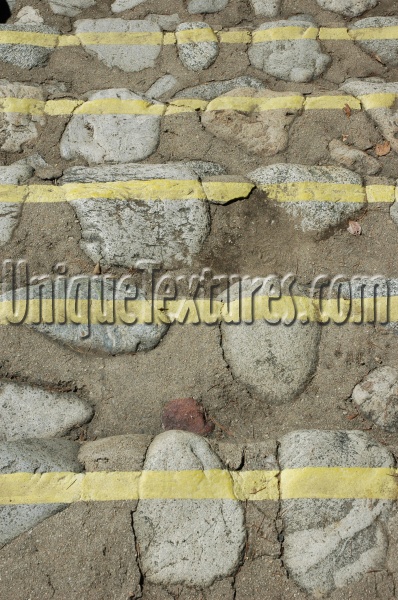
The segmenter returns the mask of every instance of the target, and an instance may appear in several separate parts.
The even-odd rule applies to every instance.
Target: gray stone
[[[295,40],[278,40],[252,43],[248,52],[250,61],[253,66],[277,78],[298,83],[309,82],[323,73],[331,61],[331,57],[323,53],[320,43],[315,39],[297,39]],[[290,19],[262,24],[254,33],[270,29],[295,26],[307,29],[316,27],[312,21],[302,21]]]
[[[161,585],[178,584],[201,587],[207,587],[216,580],[233,574],[239,566],[246,537],[242,505],[235,500],[186,500],[139,500],[137,511],[133,515],[134,530],[140,548],[141,570],[147,581]],[[173,471],[223,469],[221,462],[211,449],[206,440],[193,434],[181,431],[168,431],[156,437],[148,450],[144,466],[144,471],[156,471],[160,470]]]
[[[161,117],[157,115],[123,114],[74,114],[68,124],[62,137],[60,145],[61,156],[69,160],[83,157],[89,163],[118,162],[119,163],[144,160],[154,152],[159,142]],[[144,101],[151,105],[156,103],[142,95],[133,93],[126,89],[111,89],[97,92],[89,96],[89,101],[107,98]]]
[[[228,0],[189,0],[187,9],[190,14],[213,13],[223,10],[228,4]]]
[[[363,381],[354,388],[352,395],[352,400],[357,406],[360,412],[367,418],[383,429],[394,433],[398,431],[398,371],[388,366],[384,366],[376,369],[366,376]]]
[[[204,200],[196,197],[193,190],[186,199],[177,200],[169,199],[141,201],[126,192],[120,200],[83,198],[72,202],[82,229],[82,249],[96,263],[131,267],[139,260],[152,260],[168,268],[180,264],[190,263],[193,256],[199,252],[209,232],[210,226],[209,204]],[[75,182],[144,180],[163,179],[181,181],[195,181],[199,178],[192,169],[181,164],[151,165],[128,164],[88,168],[77,167],[66,171],[62,180],[64,183]],[[198,196],[204,193],[198,181]]]
[[[106,438],[84,443],[81,447],[78,457],[79,461],[83,464],[86,471],[140,471],[143,466],[147,450],[152,440],[152,436],[136,434],[137,435],[123,435]]]
[[[0,112],[0,149],[6,152],[20,152],[24,143],[34,141],[38,136],[37,125],[44,126],[47,120],[41,115],[30,114],[26,114],[18,112]],[[22,83],[12,83],[6,80],[0,80],[0,103],[2,98],[35,99],[33,100],[44,101],[44,96],[42,90],[38,87],[26,85]]]
[[[318,359],[318,350],[321,334],[319,325],[315,322],[304,324],[297,320],[289,325],[282,323],[276,325],[255,317],[252,322],[243,320],[237,324],[229,324],[222,322],[221,329],[224,358],[234,376],[256,395],[270,403],[279,404],[293,400],[304,390],[316,370]],[[236,301],[239,297],[244,298],[267,296],[271,293],[267,281],[262,284],[247,282],[242,283],[241,292],[238,283],[230,288],[230,301]],[[218,299],[227,304],[226,292]]]
[[[46,64],[53,49],[52,47],[46,47],[24,44],[12,44],[2,43],[0,46],[0,61],[12,64],[20,68],[31,69],[34,67],[41,67]],[[4,24],[0,25],[0,31],[32,32],[58,35],[59,31],[51,27],[44,25],[20,23],[22,24],[13,23],[15,24]]]
[[[373,40],[357,40],[356,43],[366,52],[371,55],[377,55],[380,60],[385,64],[391,66],[398,66],[398,39],[375,39]],[[398,26],[398,17],[369,17],[355,22],[350,31],[355,36],[356,31],[365,28],[372,28]]]
[[[251,4],[256,15],[257,16],[265,17],[269,18],[276,17],[280,10],[282,0],[250,0]]]
[[[366,573],[383,569],[385,564],[388,542],[385,524],[392,503],[384,500],[352,499],[296,499],[282,501],[282,513],[284,524],[284,564],[291,579],[308,592],[320,597],[359,581]],[[388,451],[363,432],[355,431],[301,431],[291,433],[283,437],[280,445],[279,460],[281,469],[294,469],[310,467],[394,467],[394,459]]]
[[[141,4],[147,0],[115,0],[111,6],[111,9],[113,13],[120,13],[133,8]]]
[[[16,0],[6,0],[7,3],[9,7],[11,12],[13,12],[14,9],[16,4]]]
[[[290,127],[298,113],[299,109],[256,110],[255,106],[256,100],[269,99],[276,97],[289,96],[291,92],[274,92],[270,90],[258,91],[248,88],[239,88],[225,94],[220,98],[237,97],[248,97],[253,98],[253,108],[247,112],[240,110],[215,110],[218,100],[210,102],[201,118],[201,122],[207,130],[217,137],[236,146],[242,146],[247,153],[273,156],[285,150],[288,145]]]
[[[74,394],[54,393],[41,388],[4,382],[0,382],[0,441],[9,441],[38,438],[49,438],[63,435],[76,426],[84,424],[93,417],[93,408]]]
[[[329,148],[331,158],[342,166],[351,169],[363,176],[372,175],[379,173],[382,167],[378,160],[367,153],[345,143],[338,139],[330,141]]]
[[[54,472],[69,472],[78,473],[82,470],[77,458],[79,444],[65,440],[26,440],[20,441],[0,443],[0,474],[4,474],[20,472],[31,473],[37,479],[37,473]],[[68,504],[39,504],[0,506],[0,546],[4,545],[19,535],[30,529],[47,518],[66,508]]]
[[[216,81],[189,88],[179,92],[175,96],[175,98],[195,98],[210,101],[221,95],[226,93],[236,88],[252,88],[258,90],[265,89],[265,85],[261,80],[248,76],[244,76],[233,79],[221,81]]]
[[[168,74],[161,77],[154,82],[151,87],[147,90],[146,95],[148,98],[159,99],[167,97],[168,98],[172,92],[177,87],[178,83],[177,79],[171,74]]]
[[[207,23],[201,22],[192,22],[190,23],[182,23],[177,27],[176,32],[178,55],[184,66],[193,71],[199,71],[209,68],[215,61],[219,52],[218,40],[214,32]],[[209,37],[214,41],[194,42],[184,42],[180,33],[189,30],[196,30],[198,29],[205,29],[209,31]]]
[[[181,21],[179,15],[176,13],[170,15],[150,14],[145,17],[145,19],[160,26],[162,30],[167,31],[174,31]]]
[[[17,14],[15,23],[22,23],[39,24],[43,24],[44,21],[39,12],[30,6],[24,6]]]
[[[373,8],[378,4],[378,0],[317,0],[318,5],[327,10],[337,13],[341,14],[347,17],[356,17]]]
[[[73,17],[77,15],[84,10],[96,4],[96,0],[49,0],[50,7],[55,14],[65,15],[66,16]]]
[[[302,201],[281,202],[279,206],[298,221],[297,227],[306,232],[326,232],[331,229],[338,226],[343,222],[354,216],[365,206],[366,200],[365,188],[363,188],[363,202],[345,202],[323,201],[321,197],[312,200]],[[341,167],[309,167],[301,165],[287,164],[276,164],[271,166],[258,169],[247,176],[258,185],[277,184],[304,182],[346,184],[355,184],[361,186],[362,180],[359,175]]]
[[[160,53],[162,48],[162,41],[160,36],[159,44],[105,44],[85,45],[82,37],[81,42],[87,52],[98,57],[101,60],[109,67],[117,67],[126,72],[136,72],[148,68],[153,68]],[[81,34],[88,33],[117,32],[124,33],[157,33],[161,34],[161,30],[159,26],[146,20],[137,20],[131,21],[115,18],[92,20],[94,19],[79,20],[75,22],[75,32],[78,38]]]
[[[182,166],[193,170],[200,180],[201,179],[207,177],[227,175],[226,169],[217,163],[201,161],[187,161],[179,164]]]
[[[18,202],[0,202],[0,247],[6,245],[12,238],[13,232],[18,225],[22,210],[22,203]],[[19,161],[9,166],[0,166],[0,185],[6,184],[17,185],[25,183],[33,174],[33,169],[24,161]]]

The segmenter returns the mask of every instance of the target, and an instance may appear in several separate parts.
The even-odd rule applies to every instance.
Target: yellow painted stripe
[[[312,27],[286,26],[288,27],[280,27],[261,30],[257,30],[252,33],[252,43],[262,43],[272,41],[293,40],[306,39],[313,40],[317,39],[318,33],[318,28]]]
[[[363,95],[359,96],[359,100],[360,100],[364,109],[368,110],[380,108],[391,108],[394,104],[397,98],[397,94],[393,93],[376,93],[372,94]]]
[[[162,45],[163,41],[163,32],[86,32],[75,34],[83,46],[94,45]]]
[[[203,180],[202,185],[206,196],[210,202],[214,202],[220,204],[226,204],[236,199],[247,198],[255,186],[249,183],[235,182],[222,182],[210,181],[204,182]]]
[[[55,48],[58,42],[59,36],[56,34],[29,32],[25,32],[13,30],[2,30],[0,33],[0,44],[14,44],[33,45],[42,47]]]
[[[236,30],[234,31],[218,31],[217,34],[220,43],[235,44],[250,44],[252,40],[252,32],[248,30]]]
[[[138,115],[151,115],[162,116],[164,113],[166,108],[164,104],[153,104],[144,100],[123,100],[115,98],[108,98],[88,101],[78,106],[74,112],[75,115],[84,114],[100,115],[115,114]]]
[[[329,95],[325,96],[318,96],[312,97],[310,96],[306,97],[304,107],[305,110],[334,109],[338,109],[342,110],[348,105],[351,110],[361,110],[361,102],[356,98],[352,96],[346,95],[335,95],[337,96]]]
[[[44,112],[46,115],[53,116],[70,115],[75,111],[77,107],[81,106],[84,102],[82,100],[66,99],[62,99],[58,100],[50,100],[46,102],[44,108]]]
[[[351,38],[347,29],[345,28],[334,28],[320,27],[318,38],[321,40],[341,40],[350,41]]]
[[[0,98],[0,112],[12,113],[16,113],[36,115],[43,115],[45,108],[45,102],[41,100],[32,98],[22,98],[7,97],[3,98]]]
[[[205,28],[201,29],[189,29],[176,32],[177,44],[197,43],[206,42],[218,42],[218,38],[216,36],[214,31],[210,28]]]
[[[396,190],[395,186],[381,185],[369,185],[366,187],[366,191],[367,199],[368,203],[394,203],[396,199]]]
[[[361,203],[365,201],[365,189],[361,185],[353,184],[322,183],[312,182],[291,182],[293,183],[269,184],[259,186],[267,195],[269,200],[280,202],[305,202],[309,201]]]
[[[272,110],[300,110],[304,104],[304,97],[299,95],[294,95],[290,96],[283,96],[267,98],[268,97],[230,96],[225,96],[216,98],[209,103],[206,110],[208,111],[231,110],[250,112],[258,112]]]
[[[398,39],[398,26],[388,26],[384,27],[377,27],[363,28],[353,29],[349,30],[349,34],[351,38],[357,41],[366,40],[379,40]]]
[[[164,32],[163,36],[163,45],[175,45],[176,43],[176,37],[174,32]]]
[[[57,46],[60,47],[80,46],[81,44],[79,38],[75,35],[60,35],[58,39],[58,43]]]
[[[182,113],[202,111],[206,110],[208,103],[207,101],[198,99],[175,99],[170,102],[166,109],[165,115],[168,116]]]

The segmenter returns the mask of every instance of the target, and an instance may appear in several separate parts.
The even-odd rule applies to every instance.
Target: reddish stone
[[[162,425],[165,430],[182,430],[187,431],[204,436],[212,432],[214,428],[214,424],[207,421],[204,411],[202,406],[192,398],[185,398],[172,400],[165,405],[162,417]]]

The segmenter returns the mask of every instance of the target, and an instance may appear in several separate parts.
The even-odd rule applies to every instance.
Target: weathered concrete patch
[[[196,98],[209,101],[236,88],[252,88],[258,90],[265,89],[265,85],[261,80],[248,76],[244,76],[236,78],[222,81],[215,81],[192,87],[179,92],[175,96],[175,98]]]
[[[207,587],[217,579],[233,574],[238,567],[245,541],[244,515],[241,505],[233,500],[141,500],[133,517],[134,528],[141,555],[141,569],[148,582],[164,585],[171,584],[185,584],[190,586]],[[157,436],[148,450],[143,470],[153,471],[162,470],[170,471],[222,469],[221,462],[204,439],[191,433],[179,431],[170,431]]]
[[[15,112],[0,112],[0,149],[7,152],[18,152],[22,150],[22,145],[36,139],[38,135],[37,125],[44,126],[46,121],[42,115],[26,114]],[[30,86],[17,82],[13,83],[6,80],[0,80],[0,98],[11,98],[44,100],[44,96],[40,87]]]
[[[224,9],[228,4],[228,0],[189,0],[187,9],[190,14],[210,13],[214,13]]]
[[[366,202],[365,189],[363,191],[363,202],[340,202],[337,188],[336,201],[322,201],[322,193],[318,196],[311,200],[281,202],[279,206],[298,221],[297,227],[306,232],[325,232],[339,225],[349,218],[355,215],[364,207]],[[258,185],[298,183],[310,183],[351,184],[362,185],[362,180],[359,175],[341,167],[311,167],[289,164],[277,164],[264,168],[259,168],[247,176]]]
[[[21,68],[30,69],[34,67],[41,67],[46,64],[53,48],[49,47],[42,47],[24,44],[10,44],[2,43],[0,46],[0,61],[12,64]],[[13,24],[4,24],[0,25],[0,32],[5,31],[29,32],[55,34],[59,34],[59,31],[51,27],[44,25],[19,23]]]
[[[256,15],[256,16],[260,16],[269,18],[276,17],[279,13],[281,5],[281,0],[250,0],[250,2]]]
[[[20,472],[30,473],[61,472],[81,472],[81,467],[77,459],[79,444],[65,440],[25,440],[20,441],[0,443],[0,474]],[[0,506],[0,547],[19,535],[56,513],[66,508],[68,504],[39,504]]]
[[[342,166],[352,170],[363,176],[372,175],[379,173],[382,167],[378,160],[365,152],[347,144],[338,139],[330,141],[329,148],[331,158]]]
[[[135,72],[154,67],[157,59],[161,51],[162,45],[161,39],[158,44],[136,45],[138,44],[105,44],[85,45],[83,36],[81,42],[87,52],[98,57],[101,60],[109,67],[117,67],[126,72]],[[75,32],[78,38],[81,34],[88,33],[101,33],[105,32],[124,33],[161,33],[160,26],[145,20],[137,20],[131,21],[115,18],[109,19],[99,19],[95,20],[91,19],[79,20],[75,22]]]
[[[373,8],[378,4],[378,0],[317,0],[318,5],[327,10],[337,13],[341,14],[348,17],[356,17]]]
[[[13,233],[19,222],[22,211],[22,204],[18,202],[13,203],[9,202],[0,202],[0,247],[5,245],[11,240]],[[25,161],[19,161],[9,166],[0,166],[0,184],[10,184],[15,185],[22,184],[28,180],[33,174],[33,168],[28,165]]]
[[[85,9],[96,4],[96,0],[49,0],[50,7],[55,14],[65,15],[66,16],[73,17],[77,15]]]
[[[375,55],[385,64],[391,66],[398,66],[398,39],[375,39],[373,40],[357,40],[356,43],[366,52],[371,55]],[[366,28],[391,27],[398,26],[398,17],[369,17],[355,22],[351,29],[355,35],[356,30]]]
[[[79,461],[83,464],[86,471],[140,471],[143,466],[147,449],[152,440],[152,436],[135,434],[137,435],[123,435],[106,438],[84,443],[81,447],[78,457]]]
[[[274,92],[270,90],[258,91],[248,88],[239,88],[228,92],[209,104],[200,120],[207,130],[217,137],[236,146],[242,146],[246,152],[268,156],[273,156],[283,151],[287,148],[289,137],[289,128],[298,114],[298,110],[290,109],[256,110],[256,101],[292,95],[288,92]],[[237,97],[253,98],[252,108],[247,113],[240,110],[214,110],[219,106],[222,98]]]
[[[223,322],[221,326],[222,342],[224,357],[234,376],[256,395],[270,403],[279,404],[293,400],[304,390],[317,367],[320,328],[316,322],[305,325],[298,321],[290,325],[280,324],[276,326],[259,319],[250,324],[244,323],[229,325]],[[230,301],[238,300],[240,294],[242,299],[257,296],[266,296],[270,294],[269,285],[265,282],[261,287],[244,282],[240,293],[239,284],[230,287]],[[219,297],[223,302],[227,302],[226,293]]]
[[[44,438],[49,438],[63,435],[75,426],[83,424],[90,420],[93,415],[93,408],[73,393],[53,393],[41,388],[4,382],[0,382],[0,441],[10,441],[23,439]]]
[[[95,263],[100,261],[104,264],[132,267],[139,260],[151,260],[163,264],[166,268],[191,261],[193,256],[199,252],[209,232],[210,226],[210,218],[208,204],[205,200],[196,198],[193,191],[189,198],[179,200],[157,199],[145,201],[137,200],[133,197],[123,197],[119,200],[102,200],[86,198],[72,202],[82,229],[81,247]],[[76,182],[146,180],[161,179],[198,181],[198,177],[192,169],[181,164],[151,165],[128,164],[96,167],[90,169],[78,167],[65,171],[62,183]]]
[[[390,432],[398,432],[398,371],[389,366],[385,366],[376,369],[364,378],[364,380],[355,387],[352,394],[352,399],[362,414],[367,418],[383,429]]]
[[[303,39],[292,40],[278,40],[252,43],[248,51],[250,61],[253,66],[277,78],[298,83],[311,81],[323,73],[331,61],[331,57],[323,53],[320,43],[315,39]],[[263,31],[293,26],[303,28],[303,33],[309,29],[317,27],[312,21],[299,20],[294,18],[271,22],[262,24],[259,28],[254,31],[253,36]]]
[[[201,22],[181,23],[177,28],[176,32],[178,55],[185,67],[193,71],[200,71],[206,69],[212,65],[218,56],[219,50],[218,40],[214,32],[207,23]],[[195,29],[198,30],[207,30],[208,37],[210,41],[191,42],[187,41],[184,32]]]
[[[388,501],[372,500],[328,500],[301,499],[282,501],[282,513],[284,524],[284,564],[291,578],[306,591],[319,597],[358,581],[369,572],[384,568],[388,544],[387,534],[383,523],[388,515],[392,503]],[[363,432],[355,431],[297,431],[284,436],[280,445],[279,460],[281,469],[292,469],[310,467],[394,467],[394,459],[388,451]]]
[[[81,114],[73,115],[65,130],[60,143],[61,155],[68,160],[82,157],[90,163],[117,162],[121,163],[144,160],[154,152],[159,142],[161,117],[157,115],[111,114]],[[97,92],[89,96],[89,101],[93,101],[106,98],[112,98],[122,100],[135,100],[146,102],[149,106],[157,103],[142,95],[133,93],[126,89],[111,89]]]

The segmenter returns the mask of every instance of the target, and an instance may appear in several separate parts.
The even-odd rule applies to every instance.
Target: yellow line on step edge
[[[76,473],[49,472],[40,474],[18,473],[0,475],[0,505],[63,503],[68,504],[83,501],[111,501],[132,500],[171,499],[193,500],[220,499],[240,501],[252,501],[300,499],[375,499],[398,500],[397,470],[390,468],[377,468],[307,467],[299,469],[289,469],[281,471],[254,471],[238,472],[218,470],[115,472],[98,472]]]

